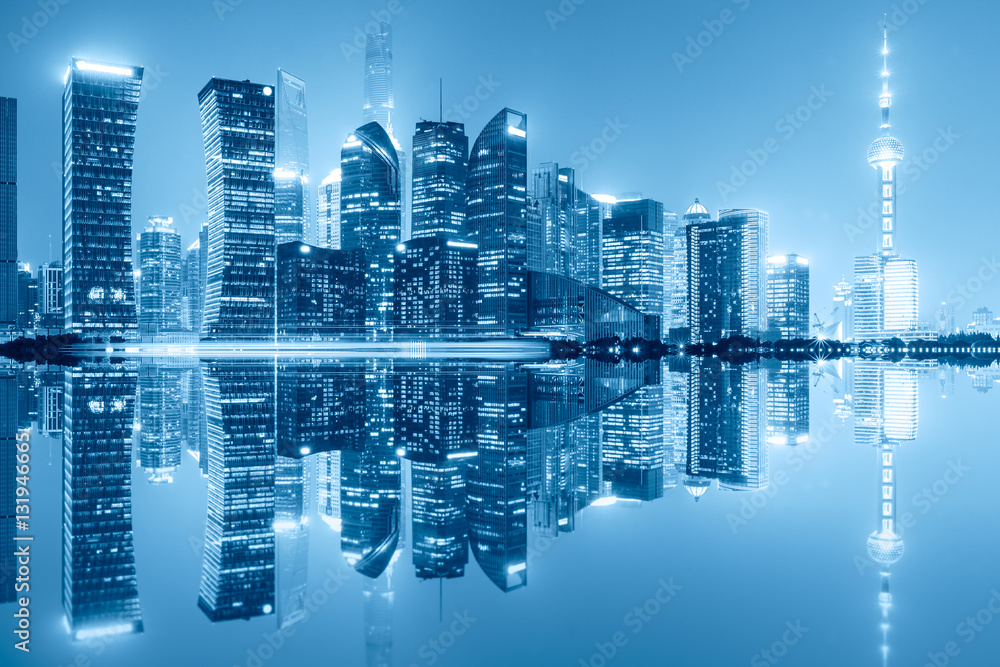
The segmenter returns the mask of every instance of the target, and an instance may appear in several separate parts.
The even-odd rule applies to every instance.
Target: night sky
[[[145,66],[134,166],[133,226],[138,233],[151,215],[173,215],[187,247],[206,216],[204,158],[196,94],[211,76],[274,83],[278,66],[306,80],[313,186],[338,164],[343,139],[362,122],[363,42],[358,36],[380,11],[394,28],[396,134],[408,152],[415,121],[438,116],[438,79],[443,76],[445,117],[465,122],[471,143],[490,117],[507,105],[529,116],[529,164],[550,160],[578,168],[578,184],[591,193],[642,192],[681,214],[696,196],[714,213],[720,208],[753,207],[770,212],[770,253],[796,252],[812,259],[813,311],[829,305],[833,284],[852,272],[853,257],[876,248],[876,230],[857,228],[858,211],[875,202],[875,172],[865,160],[867,147],[878,135],[881,16],[889,11],[894,133],[907,149],[899,205],[897,249],[920,263],[922,320],[930,321],[944,299],[956,306],[958,325],[970,322],[972,310],[984,304],[1000,310],[1000,267],[991,263],[999,235],[985,202],[996,180],[988,158],[1000,150],[995,124],[1000,56],[994,41],[1000,6],[980,1],[907,0],[896,4],[864,0],[818,3],[733,0],[657,3],[617,0],[554,0],[473,3],[456,0],[267,3],[262,0],[178,0],[168,3],[48,0],[50,17],[39,14],[47,1],[7,0],[0,11],[2,80],[0,94],[19,99],[19,255],[33,265],[61,256],[61,81],[71,56]],[[732,172],[768,145],[773,151],[743,184]],[[970,299],[954,289],[977,276]],[[580,150],[588,144],[598,150],[591,160]],[[724,196],[722,183],[739,186]],[[784,120],[798,111],[804,122]]]

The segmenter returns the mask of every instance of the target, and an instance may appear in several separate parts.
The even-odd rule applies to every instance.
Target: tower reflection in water
[[[769,485],[768,448],[793,448],[809,441],[810,366],[781,362],[736,366],[713,360],[672,359],[663,364],[613,366],[592,361],[556,364],[350,362],[202,362],[197,365],[93,364],[66,372],[61,385],[27,380],[14,393],[38,393],[39,417],[54,434],[49,395],[62,397],[66,492],[64,508],[64,601],[67,623],[75,640],[104,633],[142,632],[131,523],[131,462],[134,432],[138,434],[136,458],[151,483],[169,483],[180,468],[184,448],[207,479],[207,520],[198,606],[212,622],[275,614],[277,626],[287,628],[308,617],[310,532],[317,523],[338,532],[342,557],[364,580],[364,614],[369,664],[391,664],[394,564],[409,545],[415,574],[422,581],[465,577],[470,557],[497,588],[510,592],[528,584],[529,532],[552,539],[576,529],[581,512],[591,506],[656,500],[680,482],[696,500],[708,491],[755,492]],[[888,656],[891,569],[904,552],[896,517],[896,454],[900,444],[917,437],[919,367],[860,361],[816,370],[817,381],[834,380],[836,414],[854,417],[856,443],[876,450],[877,521],[867,543],[870,559],[881,567],[882,651]]]

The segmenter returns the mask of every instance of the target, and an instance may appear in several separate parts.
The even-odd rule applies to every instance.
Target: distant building
[[[16,328],[21,331],[34,330],[38,322],[39,296],[38,281],[32,274],[27,264],[19,263],[16,275],[16,297],[17,301],[16,320]]]
[[[16,274],[17,268],[17,100],[13,98],[0,97],[0,330],[11,329],[15,327],[17,316]]]
[[[466,184],[468,168],[468,140],[462,123],[422,121],[417,123],[413,138],[412,239],[434,236],[461,240],[465,237],[466,201]]]
[[[458,337],[474,335],[476,331],[477,263],[478,250],[475,244],[442,237],[416,238],[399,246],[396,262],[397,287],[395,291],[394,326],[396,334],[400,336]]]
[[[215,338],[261,339],[273,336],[275,325],[275,211],[274,206],[275,104],[273,87],[267,85],[213,78],[199,93],[206,160],[209,205],[208,260],[203,335]]]
[[[275,235],[277,244],[296,241],[304,242],[309,234],[312,208],[310,204],[307,110],[304,81],[279,68],[277,79],[275,121],[275,161],[274,184],[275,210]]]
[[[937,332],[941,335],[953,334],[957,331],[956,327],[955,310],[954,305],[943,301],[937,313],[936,322]]]
[[[810,370],[810,365],[796,362],[772,362],[767,371],[766,404],[766,442],[771,445],[800,445],[809,442]]]
[[[783,340],[810,338],[810,301],[809,263],[806,258],[793,254],[772,257],[768,259],[766,281],[768,330],[779,331]]]
[[[139,291],[139,313],[140,335],[150,335],[181,330],[182,272],[180,235],[172,226],[173,218],[149,217],[149,226],[139,237],[139,264],[140,268]]]
[[[478,245],[478,325],[482,335],[513,335],[525,328],[527,292],[526,278],[527,266],[527,115],[505,108],[492,118],[477,138],[470,154],[467,187],[467,234],[469,241]]]
[[[602,288],[610,294],[637,308],[646,315],[663,316],[664,288],[663,203],[648,199],[617,201],[612,208],[611,217],[603,222],[602,255]]]
[[[201,255],[200,240],[196,240],[188,249],[182,261],[181,286],[181,328],[186,331],[195,332],[200,335],[202,326],[204,301],[203,278],[201,271]]]
[[[63,101],[64,266],[65,276],[64,306],[67,330],[86,336],[113,336],[134,337],[138,328],[133,274],[131,205],[133,152],[137,112],[143,68],[108,64],[73,57],[67,73]],[[106,128],[107,132],[94,132],[95,125]]]
[[[363,250],[369,263],[365,322],[371,334],[377,337],[391,336],[395,282],[394,260],[397,246],[401,239],[401,185],[398,155],[388,134],[378,123],[372,122],[358,129],[348,136],[341,153],[341,248],[345,250]]]
[[[277,246],[278,277],[277,282],[278,334],[288,336],[316,336],[326,338],[364,335],[365,329],[366,260],[363,250],[331,250],[294,242]]]
[[[37,273],[39,306],[39,328],[51,331],[61,330],[64,324],[64,276],[61,262],[57,261],[43,264],[39,269]]]
[[[555,162],[546,162],[535,167],[532,171],[529,186],[528,210],[537,218],[537,225],[534,230],[529,229],[528,248],[528,269],[572,277],[576,274],[575,264],[582,259],[577,248],[578,241],[577,226],[578,207],[576,199],[578,191],[575,184],[575,170],[571,168],[561,168]]]
[[[576,246],[578,255],[573,266],[573,278],[584,284],[599,288],[602,283],[602,243],[604,222],[610,218],[615,199],[606,195],[590,195],[578,189],[575,196],[576,204]]]
[[[317,234],[316,244],[318,247],[337,250],[341,249],[341,181],[342,169],[336,168],[322,181],[318,191]]]
[[[180,370],[150,365],[140,368],[138,400],[138,420],[141,426],[139,433],[139,463],[145,470],[150,484],[168,484],[173,482],[173,477],[181,463],[181,413],[182,399]]]

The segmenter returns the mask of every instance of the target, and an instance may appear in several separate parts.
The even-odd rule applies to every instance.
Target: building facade
[[[478,272],[477,265],[478,247],[474,244],[442,236],[415,238],[399,246],[396,263],[397,286],[395,291],[394,318],[395,333],[399,336],[444,337],[472,336],[476,331],[476,301]]]
[[[149,226],[139,237],[139,313],[140,335],[156,335],[160,333],[181,330],[182,277],[181,246],[180,234],[172,227],[173,218],[149,217]]]
[[[316,243],[318,247],[337,250],[341,249],[341,169],[337,168],[331,171],[329,175],[322,181],[318,191],[317,224],[317,236]]]
[[[310,204],[308,135],[306,98],[304,81],[279,68],[276,92],[276,113],[274,195],[275,199],[275,233],[278,244],[295,241],[304,242],[310,235],[312,208]]]
[[[364,252],[360,249],[348,250],[331,250],[295,242],[279,245],[277,252],[278,268],[277,297],[279,335],[333,338],[363,335],[365,330],[365,315],[366,265]]]
[[[412,227],[412,238],[445,237],[461,240],[465,234],[466,202],[466,183],[468,168],[468,140],[462,123],[422,121],[417,123],[413,138]]]
[[[575,184],[575,170],[571,168],[560,168],[557,163],[547,162],[536,166],[532,171],[529,186],[529,210],[536,224],[529,227],[528,246],[528,269],[571,277],[576,274],[575,263],[581,259],[577,250],[578,237],[577,228],[578,205],[576,199],[578,191]]]
[[[612,295],[623,300],[648,315],[662,316],[664,287],[663,204],[650,199],[618,201],[613,207],[610,219],[603,222],[602,259],[602,288]]]
[[[11,329],[15,327],[17,316],[16,275],[17,269],[17,100],[13,98],[0,97],[0,329]]]
[[[132,167],[136,119],[143,68],[99,63],[74,57],[67,72],[63,102],[64,269],[65,273],[64,309],[66,330],[86,336],[113,336],[134,337],[138,328],[133,274],[131,217]]]
[[[789,340],[798,338],[805,339],[810,337],[810,301],[809,263],[806,258],[793,254],[774,256],[768,259],[766,281],[768,330],[780,332],[782,339]]]

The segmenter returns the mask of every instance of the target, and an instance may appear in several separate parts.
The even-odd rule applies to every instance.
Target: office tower
[[[193,369],[185,372],[181,377],[181,420],[182,438],[186,445],[187,452],[197,461],[202,477],[208,477],[208,448],[207,417],[205,413],[205,400],[203,388],[204,384],[201,370],[197,366]]]
[[[15,98],[0,97],[0,330],[13,329],[17,319],[16,277],[17,265],[17,102]]]
[[[689,306],[689,279],[690,275],[688,246],[689,240],[687,229],[689,226],[713,222],[709,212],[696,197],[694,203],[686,210],[671,239],[665,236],[665,244],[672,244],[672,260],[670,282],[672,288],[669,294],[664,296],[666,301],[669,297],[670,307],[669,323],[664,325],[664,329],[674,329],[676,339],[685,343],[690,337]]]
[[[607,195],[590,195],[577,189],[576,197],[577,239],[576,243],[579,255],[574,265],[574,278],[585,285],[600,287],[602,283],[602,243],[604,222],[610,218],[615,198]]]
[[[274,526],[275,486],[275,374],[273,366],[249,365],[245,362],[211,362],[203,366],[204,396],[207,417],[208,449],[208,501],[203,565],[198,605],[210,621],[215,622],[239,618],[248,619],[273,613],[275,589],[275,549]]]
[[[526,474],[527,388],[527,374],[513,365],[491,364],[482,366],[478,376],[477,389],[479,396],[477,437],[478,455],[470,460],[467,475],[468,497],[467,506],[470,546],[477,563],[490,580],[502,591],[507,592],[527,585],[527,478]]]
[[[601,412],[602,453],[605,481],[609,481],[614,495],[621,498],[648,501],[661,497],[663,492],[664,436],[664,399],[663,386],[658,384],[643,387]]]
[[[674,281],[674,264],[675,240],[679,225],[677,213],[665,210],[663,214],[663,282],[664,286],[663,299],[663,310],[661,314],[661,321],[662,331],[664,339],[670,328],[675,328],[672,324],[674,294],[678,289],[678,285]],[[686,281],[683,285],[685,293],[687,288]],[[686,247],[684,251],[686,257]]]
[[[702,484],[692,484],[689,478],[685,483],[697,498],[707,487],[706,481],[717,478],[720,488],[735,491],[755,491],[768,487],[768,469],[767,448],[764,442],[765,422],[763,397],[764,389],[764,371],[748,366],[728,366],[717,360],[706,359],[701,363],[692,365],[689,379],[691,400],[688,421],[688,449],[687,476],[704,480]]]
[[[67,72],[63,99],[64,213],[63,263],[65,274],[64,304],[67,330],[87,336],[117,336],[134,337],[138,327],[133,273],[131,220],[132,166],[136,118],[143,68],[105,64],[73,58]]]
[[[38,415],[39,434],[55,437],[60,437],[63,429],[64,378],[63,373],[60,369],[59,371],[42,371],[37,374],[40,378]]]
[[[340,532],[342,527],[342,516],[340,500],[341,468],[341,451],[331,451],[317,454],[317,511],[321,519],[336,532]]]
[[[140,270],[139,293],[139,315],[140,333],[144,335],[154,335],[164,332],[181,330],[181,245],[179,233],[172,227],[173,219],[168,217],[149,217],[149,226],[139,237],[139,258]]]
[[[833,328],[832,335],[825,335],[834,339],[844,341],[849,340],[853,333],[854,323],[853,325],[854,309],[853,304],[854,286],[844,279],[834,287],[834,302],[832,316],[833,320],[829,326]]]
[[[202,255],[199,238],[187,250],[182,263],[181,290],[181,326],[183,330],[200,334],[202,326],[204,298],[202,268],[201,259]]]
[[[369,437],[364,447],[359,449],[342,450],[340,459],[341,465],[340,506],[341,510],[341,550],[348,564],[369,579],[376,579],[387,569],[397,552],[401,529],[401,466],[390,437],[380,430],[375,437]]]
[[[468,140],[462,123],[422,121],[417,123],[413,138],[412,239],[434,236],[460,240],[465,236],[466,202],[466,183],[468,167]]]
[[[766,328],[765,260],[767,245],[767,213],[754,210],[721,210],[718,222],[705,219],[687,224],[689,284],[688,291],[689,322],[692,342],[713,343],[725,337],[740,335],[757,338]]]
[[[181,428],[181,413],[182,399],[180,370],[149,365],[140,367],[138,386],[139,429],[139,463],[145,470],[150,484],[168,484],[173,482],[173,475],[180,466],[182,433]]]
[[[338,168],[331,171],[329,175],[323,180],[318,190],[317,231],[316,245],[320,247],[337,250],[341,249],[341,186],[342,170]]]
[[[607,292],[633,306],[646,314],[661,317],[663,312],[664,288],[663,203],[648,199],[618,201],[613,207],[611,217],[604,221],[602,249],[602,286]]]
[[[782,361],[770,363],[767,372],[766,405],[766,440],[769,445],[800,445],[809,442],[810,366],[803,363]]]
[[[397,287],[395,291],[394,319],[396,336],[456,337],[474,335],[476,331],[477,262],[478,250],[474,244],[442,236],[417,238],[399,245],[396,263]]]
[[[530,500],[530,510],[535,534],[555,539],[561,533],[574,531],[576,515],[584,506],[578,504],[580,497],[577,493],[576,475],[579,471],[575,463],[577,443],[571,439],[571,429],[568,422],[541,428],[533,428],[526,434],[527,488]]]
[[[203,334],[210,337],[256,339],[273,336],[275,327],[275,217],[274,200],[275,102],[272,88],[266,85],[212,78],[199,94],[207,171],[209,214],[206,293]]]
[[[57,261],[43,264],[39,269],[37,274],[39,307],[39,328],[51,331],[62,329],[64,322],[64,276],[61,262]]]
[[[326,362],[318,365],[278,366],[278,456],[297,459],[341,449],[363,447],[365,439],[366,395],[365,366],[358,363]]]
[[[956,332],[955,310],[954,305],[946,302],[942,302],[937,314],[936,320],[937,330],[940,335],[948,335]]]
[[[275,235],[278,244],[295,241],[304,242],[309,234],[311,211],[308,182],[309,166],[307,115],[304,81],[279,68],[276,92],[276,113],[274,190],[275,206]]]
[[[873,256],[855,258],[855,339],[880,339],[892,337],[915,338],[916,334],[919,306],[919,289],[917,265],[914,260],[903,259],[898,253],[896,240],[897,220],[897,167],[903,162],[904,152],[901,142],[891,135],[890,111],[892,100],[889,83],[887,27],[883,36],[882,91],[879,98],[881,113],[880,136],[871,144],[867,155],[869,164],[877,170],[877,189],[882,208],[882,228],[878,250]]]
[[[16,601],[15,583],[17,568],[15,549],[16,482],[18,462],[16,458],[18,453],[16,447],[18,431],[17,426],[17,378],[12,370],[0,370],[0,551],[0,604]]]
[[[278,333],[287,336],[319,336],[324,337],[359,336],[365,333],[366,283],[366,264],[364,250],[332,250],[294,242],[279,245],[277,249],[278,278],[277,283]]]
[[[143,632],[138,592],[133,537],[131,502],[132,441],[137,372],[134,365],[90,365],[65,371],[65,417],[63,433],[63,603],[68,629],[73,642],[101,636]]]
[[[393,77],[392,29],[389,23],[380,23],[378,31],[368,33],[366,39],[363,120],[365,124],[376,122],[385,130],[397,155],[400,178],[400,203],[401,241],[410,238],[410,209],[409,182],[406,155],[394,134],[393,123],[394,106]]]
[[[481,334],[510,336],[525,328],[527,291],[526,281],[527,261],[526,257],[527,117],[522,113],[504,108],[488,123],[476,140],[470,155],[467,186],[467,234],[469,241],[478,245],[478,324]]]
[[[401,213],[400,167],[396,151],[387,133],[378,123],[372,122],[360,128],[348,136],[341,153],[341,248],[345,250],[364,250],[368,264],[365,323],[374,338],[391,336],[392,312],[394,289],[394,256],[401,237]]]
[[[809,263],[807,259],[793,254],[772,257],[768,259],[766,279],[767,309],[767,329],[780,332],[782,340],[810,338]]]
[[[528,245],[528,269],[572,277],[575,272],[575,263],[578,259],[577,248],[577,189],[575,183],[575,170],[571,168],[559,168],[558,163],[548,162],[539,165],[532,170],[529,186],[528,213],[534,213],[538,224],[529,230]]]
[[[22,331],[31,330],[36,327],[38,320],[38,308],[39,304],[38,281],[31,273],[29,265],[22,263],[18,263],[16,277],[16,328]]]

